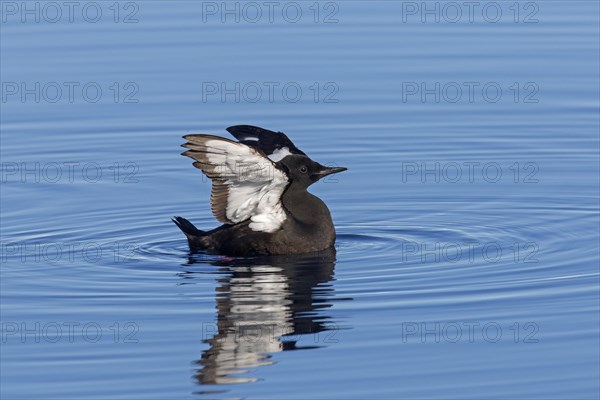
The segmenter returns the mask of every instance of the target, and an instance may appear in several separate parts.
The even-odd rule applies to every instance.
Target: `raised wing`
[[[257,149],[263,153],[274,162],[278,162],[286,156],[292,154],[307,155],[298,149],[288,137],[282,132],[275,132],[258,127],[247,125],[237,125],[227,128],[227,131],[242,143]]]
[[[276,167],[274,163],[252,147],[220,137],[209,135],[187,135],[183,138],[189,141],[181,146],[189,149],[181,154],[196,160],[193,165],[201,170],[212,180],[211,209],[215,217],[220,221],[224,223],[234,224],[251,219],[249,226],[253,231],[275,232],[287,218],[281,202],[281,196],[289,182],[285,173]]]

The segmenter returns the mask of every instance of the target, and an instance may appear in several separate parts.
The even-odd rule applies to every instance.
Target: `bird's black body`
[[[249,228],[249,220],[234,225],[224,224],[219,227],[207,232],[190,229],[190,222],[180,217],[173,219],[187,236],[190,248],[207,250],[221,254],[234,255],[253,255],[294,254],[314,252],[324,250],[332,247],[335,241],[336,235],[330,213],[326,205],[318,198],[304,190],[304,194],[296,193],[284,194],[284,207],[287,202],[291,209],[288,213],[288,217],[280,229],[273,233],[263,232],[255,232]],[[313,213],[306,212],[309,208],[313,210]]]
[[[216,253],[230,255],[267,255],[308,253],[321,251],[332,247],[336,238],[335,230],[329,210],[323,201],[307,191],[308,186],[327,175],[345,170],[345,168],[329,168],[313,161],[295,147],[284,134],[264,130],[254,127],[243,126],[228,128],[241,141],[266,156],[284,147],[287,155],[273,164],[277,171],[274,179],[282,175],[287,181],[272,191],[281,189],[281,193],[276,204],[268,204],[275,210],[270,213],[264,211],[254,211],[250,218],[235,223],[227,222],[219,227],[207,232],[201,231],[184,218],[176,217],[173,220],[186,235],[190,248],[205,250]],[[213,164],[208,165],[210,159],[211,146],[220,145],[213,136],[202,135],[195,135],[186,138],[192,143],[186,147],[194,149],[183,154],[196,159],[199,167],[213,180],[213,184],[228,177],[229,181],[241,178],[223,174],[215,177]],[[229,198],[224,212],[216,201],[224,201],[221,193],[216,194],[213,185],[213,213],[233,218]],[[257,228],[253,222],[260,213],[274,220],[265,224],[267,232]],[[258,140],[246,140],[247,131],[258,133]],[[262,194],[258,201],[258,210],[266,195]],[[228,197],[235,196],[234,189],[228,189]],[[268,137],[261,139],[260,134]],[[228,143],[223,146],[234,146]]]

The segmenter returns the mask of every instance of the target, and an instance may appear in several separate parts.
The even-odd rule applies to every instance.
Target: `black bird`
[[[186,236],[191,249],[201,249],[228,255],[273,255],[306,253],[324,250],[333,246],[336,236],[334,227],[329,210],[323,201],[307,191],[308,187],[329,174],[345,171],[344,167],[326,167],[312,160],[296,147],[285,134],[247,125],[240,125],[226,128],[239,142],[212,135],[189,135],[183,136],[188,142],[181,146],[189,149],[181,154],[196,160],[193,164],[212,180],[211,209],[214,215],[223,225],[210,231],[201,231],[183,217],[174,217],[173,220]]]

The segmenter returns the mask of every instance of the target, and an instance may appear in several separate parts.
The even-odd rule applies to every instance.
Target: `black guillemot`
[[[239,125],[226,128],[239,142],[212,135],[195,134],[183,136],[188,141],[181,146],[189,149],[181,154],[196,160],[193,164],[212,180],[211,207],[212,213],[223,225],[210,231],[201,231],[184,218],[174,216],[173,220],[186,236],[191,249],[236,256],[297,254],[315,252],[331,248],[335,242],[336,234],[329,210],[322,200],[308,192],[307,188],[325,176],[347,170],[342,167],[326,167],[312,160],[303,152],[297,148],[285,134],[247,125]]]

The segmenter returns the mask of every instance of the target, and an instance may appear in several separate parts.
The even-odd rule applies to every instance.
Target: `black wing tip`
[[[260,127],[249,125],[236,125],[226,128],[228,132],[242,143],[259,149],[266,154],[271,154],[271,152],[278,148],[287,147],[292,153],[306,156],[306,153],[297,148],[285,133],[280,131],[275,132]],[[248,137],[254,137],[255,139],[247,141]]]
[[[235,126],[230,126],[226,128],[226,131],[231,134],[234,135],[234,132],[240,129],[247,127],[247,125],[233,125]]]
[[[238,136],[249,135],[260,135],[264,134],[271,135],[283,134],[283,132],[277,132],[266,129],[261,127],[250,125],[234,125],[226,128],[227,133],[228,132],[239,140],[241,138]]]
[[[228,132],[233,134],[233,132],[238,131],[253,131],[257,130],[262,131],[266,131],[266,129],[256,126],[244,124],[239,124],[241,125],[236,125],[230,126],[226,129]]]

